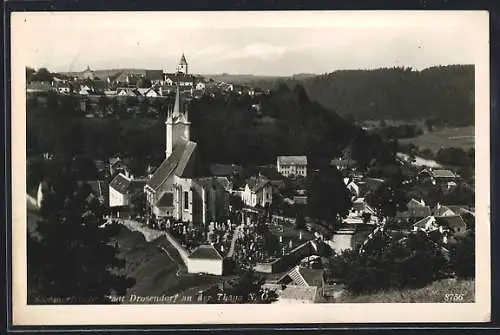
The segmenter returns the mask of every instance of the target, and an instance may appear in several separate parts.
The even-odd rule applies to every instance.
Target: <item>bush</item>
[[[345,284],[348,290],[355,294],[376,292],[382,290],[421,287],[443,277],[448,274],[448,264],[439,246],[430,240],[425,233],[419,232],[400,239],[393,239],[389,236],[383,236],[375,237],[365,248],[363,252],[349,250],[331,258],[328,267],[328,272],[337,280]]]

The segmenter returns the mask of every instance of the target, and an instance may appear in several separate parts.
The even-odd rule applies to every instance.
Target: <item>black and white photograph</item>
[[[25,12],[12,14],[12,64],[13,288],[14,320],[29,324],[65,322],[73,317],[76,323],[226,323],[315,322],[488,321],[490,301],[489,81],[488,14],[480,11],[394,12],[270,12]]]

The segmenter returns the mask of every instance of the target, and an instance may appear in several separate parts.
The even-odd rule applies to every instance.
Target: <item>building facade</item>
[[[287,177],[290,176],[300,176],[307,177],[307,156],[278,156],[277,161],[277,172]]]

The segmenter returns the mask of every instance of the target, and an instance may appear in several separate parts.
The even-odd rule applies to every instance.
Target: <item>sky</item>
[[[50,71],[63,72],[81,71],[88,66],[95,70],[125,68],[165,69],[173,72],[183,52],[186,56],[190,73],[209,74],[223,73],[285,76],[300,73],[326,73],[341,69],[368,69],[384,67],[405,66],[420,69],[438,65],[461,64],[474,64],[485,46],[483,37],[487,38],[488,18],[486,12],[330,12],[290,11],[286,12],[62,12],[14,13],[11,20],[12,40],[20,50],[12,55],[33,68],[47,67]]]

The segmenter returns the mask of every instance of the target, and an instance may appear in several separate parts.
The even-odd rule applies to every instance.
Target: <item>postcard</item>
[[[12,107],[12,296],[14,325],[126,325],[459,322],[487,322],[490,318],[490,296],[489,17],[486,11],[281,11],[233,12],[14,12],[11,17]]]

